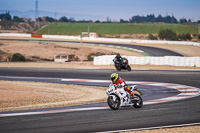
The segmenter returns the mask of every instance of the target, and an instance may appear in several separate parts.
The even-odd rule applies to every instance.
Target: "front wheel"
[[[117,96],[115,100],[113,97],[114,96],[109,96],[107,100],[107,102],[110,108],[114,110],[120,109],[119,108],[120,104],[120,100]]]
[[[143,100],[142,99],[138,94],[134,94],[134,96],[131,101],[134,103],[133,107],[137,108],[141,108],[143,105]]]

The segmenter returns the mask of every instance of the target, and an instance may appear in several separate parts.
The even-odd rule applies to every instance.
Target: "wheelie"
[[[128,106],[132,106],[136,108],[141,108],[143,105],[143,101],[140,95],[140,93],[137,89],[137,87],[136,85],[132,86],[128,86],[124,81],[124,80],[119,77],[118,74],[114,73],[112,75],[111,73],[111,78],[112,82],[109,86],[106,92],[106,93],[108,96],[107,102],[110,108],[114,110],[116,110],[120,108],[118,107]],[[133,93],[134,92],[136,93]]]
[[[121,71],[121,69],[125,69],[126,70],[131,71],[131,68],[129,64],[128,66],[128,60],[126,58],[122,58],[120,54],[118,52],[116,56],[113,60],[114,64],[114,65],[116,69],[116,70]]]

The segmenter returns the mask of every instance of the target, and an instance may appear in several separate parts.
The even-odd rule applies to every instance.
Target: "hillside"
[[[177,34],[184,33],[197,34],[198,30],[198,29],[197,25],[191,24],[193,25],[175,24],[153,23],[142,23],[138,24],[134,23],[89,23],[49,23],[46,27],[41,29],[37,31],[37,34],[43,34],[62,35],[80,35],[82,31],[83,32],[87,32],[88,30],[88,24],[89,26],[89,31],[92,32],[96,32],[101,38],[101,36],[106,37],[106,34],[108,38],[109,37],[121,37],[122,33],[125,37],[133,37],[129,35],[136,34],[156,34],[162,29],[171,29],[177,33]],[[108,36],[109,35],[116,35],[114,36]]]

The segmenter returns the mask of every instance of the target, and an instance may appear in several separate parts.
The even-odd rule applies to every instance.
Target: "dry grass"
[[[143,56],[142,54],[135,52],[131,52],[126,50],[120,49],[110,48],[106,47],[94,46],[89,46],[77,44],[67,43],[54,43],[42,44],[34,42],[14,41],[12,41],[0,40],[0,44],[4,44],[0,46],[0,52],[1,50],[3,52],[7,54],[1,54],[1,52],[0,53],[0,60],[4,60],[4,61],[8,58],[10,58],[12,54],[16,53],[20,53],[26,57],[26,59],[32,60],[36,60],[36,61],[40,59],[43,60],[53,60],[55,55],[59,55],[57,53],[63,52],[68,54],[66,55],[75,55],[80,60],[87,60],[87,56],[92,53],[101,53],[107,55],[113,54],[120,53],[124,55],[139,56]]]
[[[16,110],[33,109],[44,108],[57,107],[68,106],[77,105],[88,104],[92,103],[105,102],[107,97],[106,92],[105,94],[106,88],[104,87],[88,86],[74,85],[64,84],[46,83],[34,82],[14,81],[0,81],[1,86],[0,87],[0,111],[11,111]]]

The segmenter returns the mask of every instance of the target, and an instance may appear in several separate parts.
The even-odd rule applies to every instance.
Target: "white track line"
[[[161,126],[156,127],[142,128],[134,129],[120,130],[111,131],[97,132],[95,133],[111,133],[116,132],[114,133],[119,132],[123,132],[134,131],[149,130],[158,129],[167,128],[171,128],[180,127],[189,126],[200,125],[200,123],[188,123],[190,124],[185,124],[175,125]]]
[[[198,96],[200,95],[200,89],[195,87],[183,85],[171,83],[152,82],[148,82],[134,81],[126,81],[127,84],[139,84],[144,85],[157,86],[166,87],[171,89],[175,89],[181,92],[179,93],[181,94],[179,94],[175,96],[159,99],[147,101],[143,103],[145,104],[153,104],[165,102],[180,100],[193,97]],[[94,82],[99,83],[111,83],[111,81],[109,80],[100,80],[84,79],[61,79],[61,81],[66,82],[83,82],[96,83]]]
[[[180,100],[193,97],[198,96],[200,95],[200,89],[197,89],[199,88],[184,85],[168,83],[154,82],[150,82],[132,81],[127,81],[128,84],[138,84],[145,85],[158,86],[165,87],[173,89],[176,89],[181,92],[181,93],[176,96],[169,97],[165,98],[152,100],[144,102],[144,105],[155,104],[165,102]],[[28,115],[41,114],[52,113],[69,112],[76,111],[95,110],[104,109],[108,109],[107,105],[106,107],[99,107],[81,108],[75,109],[57,110],[48,111],[32,112],[18,113],[0,114],[0,117],[16,116],[23,115]],[[35,77],[20,77],[4,76],[0,76],[1,77],[6,78],[10,78],[15,79],[13,78],[20,79],[53,79],[60,80],[64,82],[81,82],[98,83],[111,83],[111,81],[109,80],[101,80],[83,79],[67,79],[53,78]]]

